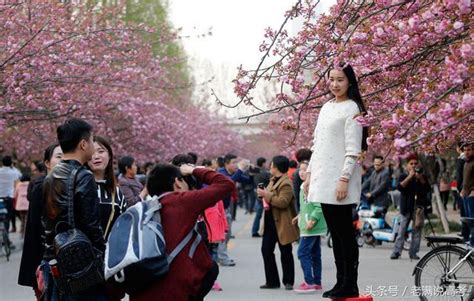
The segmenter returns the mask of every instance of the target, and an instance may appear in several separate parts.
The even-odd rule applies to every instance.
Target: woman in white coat
[[[319,115],[314,133],[313,152],[308,170],[310,174],[307,178],[305,185],[309,201],[321,203],[323,213],[333,240],[333,249],[337,271],[337,282],[333,289],[324,292],[323,297],[330,298],[339,298],[354,297],[359,295],[357,281],[359,252],[354,233],[352,221],[352,207],[360,200],[361,190],[361,168],[357,161],[363,149],[367,149],[367,129],[357,122],[356,117],[366,112],[361,98],[355,73],[350,65],[346,64],[333,69],[329,73],[329,88],[334,98],[323,105]]]

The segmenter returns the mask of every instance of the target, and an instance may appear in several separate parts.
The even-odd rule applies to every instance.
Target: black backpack
[[[55,279],[57,286],[61,293],[68,295],[77,295],[104,282],[104,274],[103,253],[94,248],[88,237],[81,231],[75,227],[73,204],[76,176],[78,172],[82,167],[73,170],[70,176],[68,186],[68,223],[62,222],[58,223],[55,229],[57,234],[54,239],[54,252],[59,272],[59,276]]]

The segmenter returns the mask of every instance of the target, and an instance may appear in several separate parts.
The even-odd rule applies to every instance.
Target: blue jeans
[[[466,216],[466,217],[473,218],[474,218],[474,197],[472,196],[467,196],[465,197],[464,198],[464,205]],[[474,246],[474,227],[470,229],[470,242],[471,246]]]
[[[253,212],[255,209],[256,198],[256,194],[255,190],[244,190],[245,196],[245,208],[247,212]]]
[[[300,240],[297,254],[300,261],[304,276],[305,282],[310,285],[315,285],[313,284],[321,285],[322,262],[321,259],[321,248],[320,244],[321,236],[306,236],[300,238]]]
[[[107,298],[103,289],[92,289],[89,291],[87,291],[80,295],[71,296],[63,295],[60,293],[56,285],[52,276],[48,262],[43,260],[41,264],[41,268],[43,272],[43,276],[44,280],[45,288],[47,292],[45,300],[52,301],[107,301]]]
[[[260,225],[260,221],[262,217],[263,209],[262,199],[258,199],[255,205],[256,210],[256,214],[254,220],[252,228],[252,235],[258,234]]]

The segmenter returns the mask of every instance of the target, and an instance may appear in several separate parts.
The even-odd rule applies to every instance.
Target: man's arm
[[[103,237],[103,231],[101,227],[99,209],[99,201],[97,193],[97,188],[93,174],[88,172],[79,176],[76,184],[75,197],[75,208],[78,214],[74,214],[76,226],[85,233],[91,241],[94,247],[101,251],[105,251],[105,241]]]
[[[187,169],[186,172],[190,173],[203,183],[209,185],[205,189],[188,191],[181,193],[182,200],[182,204],[197,214],[210,207],[215,205],[215,203],[229,196],[232,192],[236,184],[226,176],[214,171],[203,168],[196,168],[189,166],[183,166],[179,169]]]
[[[231,177],[232,180],[236,182],[239,182],[244,184],[248,184],[252,183],[252,180],[250,176],[244,174],[242,170],[238,169]]]
[[[400,177],[398,189],[402,192],[406,190],[405,189],[409,183],[412,179],[414,175],[415,174],[405,175],[407,174],[402,174]]]
[[[365,192],[369,190],[371,181],[372,181],[373,174],[363,182],[361,189],[362,192]]]

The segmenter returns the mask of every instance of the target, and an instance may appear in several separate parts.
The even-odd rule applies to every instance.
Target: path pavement
[[[260,251],[261,238],[251,238],[250,231],[253,215],[244,215],[242,211],[239,211],[233,227],[236,238],[231,241],[229,246],[231,255],[238,264],[234,267],[220,267],[219,280],[224,290],[220,292],[211,292],[206,299],[210,301],[230,300],[250,300],[273,301],[304,300],[323,300],[321,297],[322,291],[312,295],[298,295],[293,292],[282,289],[274,290],[262,290],[258,287],[264,283],[264,273],[263,262]],[[411,274],[416,262],[409,261],[407,253],[403,254],[401,259],[393,261],[389,259],[393,244],[385,244],[376,248],[364,246],[360,249],[359,288],[363,292],[371,287],[375,295],[384,291],[397,296],[375,296],[373,300],[419,300],[410,293],[414,283]],[[34,300],[31,288],[22,287],[17,285],[18,272],[21,250],[17,250],[12,254],[10,262],[6,262],[5,257],[0,256],[0,300]],[[323,289],[329,289],[334,285],[335,279],[332,250],[325,245],[327,241],[323,240]],[[303,279],[299,262],[295,255],[296,273],[296,284],[301,283]],[[17,233],[11,235],[18,249],[21,249],[21,242]],[[428,251],[425,241],[423,242],[420,257]],[[294,245],[293,253],[296,254],[297,245]],[[276,256],[279,260],[279,252],[277,247]]]

